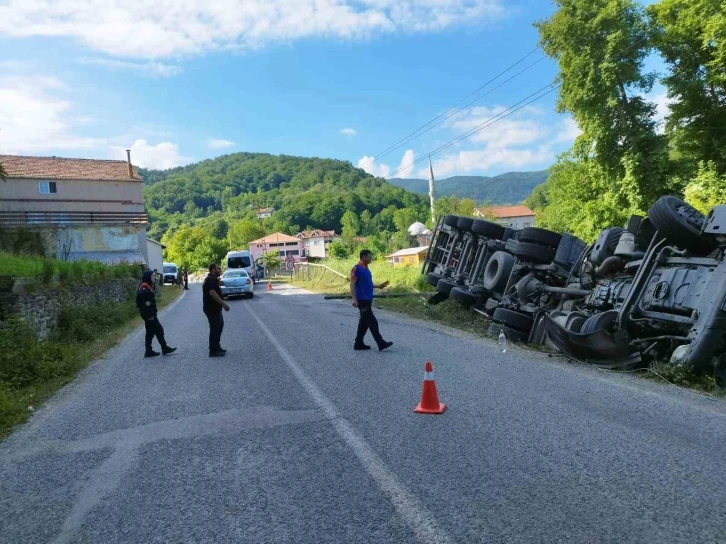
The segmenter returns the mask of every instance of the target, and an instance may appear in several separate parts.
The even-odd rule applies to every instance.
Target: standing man
[[[157,269],[154,269],[152,274],[153,278],[153,291],[156,298],[160,300],[161,290],[161,284],[164,280],[160,276]]]
[[[364,338],[369,328],[380,352],[393,345],[393,342],[385,341],[380,334],[377,320],[372,311],[372,304],[374,288],[384,289],[389,283],[388,281],[378,285],[373,284],[372,275],[368,267],[372,259],[372,254],[370,250],[364,249],[360,253],[360,262],[354,266],[351,272],[350,291],[353,301],[352,305],[359,309],[360,317],[354,346],[354,350],[370,350],[370,346],[364,344]]]
[[[137,289],[136,300],[136,305],[141,316],[144,320],[146,332],[145,339],[145,358],[160,356],[160,353],[153,350],[152,345],[154,337],[156,337],[161,347],[163,355],[165,355],[175,352],[176,348],[169,347],[165,340],[164,334],[164,330],[157,317],[157,312],[156,299],[152,285],[153,272],[147,269],[142,276],[142,282]]]
[[[186,269],[184,269],[183,274],[184,288],[185,290],[189,290],[188,287],[188,270]]]
[[[178,269],[177,274],[176,280],[176,284],[181,290],[184,286],[183,285],[183,274],[182,269]]]
[[[208,320],[210,329],[209,336],[209,357],[220,357],[226,355],[226,350],[222,349],[220,344],[222,332],[224,327],[224,322],[222,310],[229,311],[229,307],[223,300],[219,280],[221,273],[220,267],[213,262],[209,267],[209,273],[203,283],[203,310]]]

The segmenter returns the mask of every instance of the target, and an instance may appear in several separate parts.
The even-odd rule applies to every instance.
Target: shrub
[[[52,280],[55,273],[55,267],[53,261],[45,258],[42,262],[42,278],[44,283],[50,283]]]

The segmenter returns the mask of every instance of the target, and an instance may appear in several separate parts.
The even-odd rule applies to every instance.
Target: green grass
[[[291,283],[315,291],[333,294],[344,294],[349,292],[349,283],[348,278],[353,267],[358,261],[354,259],[327,259],[319,263],[343,274],[347,278],[345,279],[320,267],[310,267],[309,274],[305,272],[295,275]],[[426,283],[419,266],[414,267],[410,266],[399,268],[394,268],[385,261],[375,261],[369,264],[374,283],[378,284],[388,280],[390,284],[384,292],[394,293],[413,292],[433,292],[432,288]]]
[[[9,320],[0,331],[0,438],[6,436],[14,426],[27,420],[39,406],[59,389],[74,379],[80,370],[116,345],[141,323],[133,301],[122,303],[111,303],[72,310],[64,309],[57,329],[49,341],[37,341],[29,326],[21,320]],[[180,296],[182,290],[172,287],[164,287],[159,306],[163,308]]]
[[[19,256],[0,252],[0,276],[11,276],[17,278],[28,278],[40,280],[44,283],[50,283],[56,275],[62,283],[70,283],[112,278],[137,277],[139,273],[139,266],[135,264],[106,265],[102,263],[90,261],[76,261],[70,262],[34,256]]]

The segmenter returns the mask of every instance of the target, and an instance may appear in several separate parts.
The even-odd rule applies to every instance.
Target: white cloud
[[[236,144],[231,141],[223,139],[212,139],[207,143],[211,149],[220,149],[232,147]]]
[[[357,135],[357,131],[355,129],[351,128],[344,128],[339,132],[343,135],[349,138],[355,137]]]
[[[524,169],[545,164],[553,159],[553,151],[549,145],[544,144],[532,149],[509,149],[505,148],[495,149],[488,147],[482,149],[466,150],[453,154],[446,155],[433,161],[433,169],[435,176],[439,178],[448,176],[469,174],[477,172],[487,171],[495,167],[503,167],[509,169]],[[425,177],[422,172],[418,177]]]
[[[116,56],[143,58],[163,58],[183,54],[196,54],[211,50],[244,47],[254,47],[315,37],[355,40],[387,33],[409,32],[414,33],[434,32],[454,27],[478,25],[500,19],[505,13],[504,0],[226,0],[222,1],[196,0],[95,0],[56,2],[41,0],[9,0],[0,6],[0,33],[12,37],[44,36],[49,37],[69,37],[80,41],[95,50]]]
[[[449,123],[457,133],[464,134],[481,127],[480,131],[472,135],[468,140],[477,143],[484,143],[499,148],[503,148],[515,145],[525,145],[538,141],[548,133],[548,129],[541,121],[532,119],[521,119],[522,116],[536,116],[541,114],[536,110],[525,108],[515,117],[503,117],[507,108],[500,106],[492,107],[474,107],[459,115],[455,121]]]
[[[657,129],[658,132],[663,133],[665,128],[665,123],[670,113],[670,107],[674,102],[674,100],[668,97],[665,91],[648,97],[645,97],[656,105],[655,119],[658,124]]]
[[[156,145],[149,145],[146,140],[140,139],[134,142],[130,149],[133,164],[146,168],[159,169],[166,169],[190,163],[194,159],[180,155],[178,145],[170,142],[162,142]],[[126,159],[125,147],[113,146],[111,148],[114,158],[122,159]]]
[[[395,177],[408,178],[412,176],[414,169],[414,162],[416,158],[413,150],[409,149],[404,154],[398,168],[396,170]]]
[[[573,143],[577,137],[579,137],[582,133],[576,121],[571,118],[567,118],[560,123],[560,128],[554,139],[555,143]]]
[[[66,97],[69,92],[61,81],[54,78],[39,77],[8,76],[0,78],[0,153],[20,154],[45,152],[55,150],[87,149],[103,145],[104,140],[79,136],[74,129],[85,121],[78,122],[73,114],[71,102]]]
[[[91,65],[97,65],[116,70],[127,70],[135,72],[145,76],[156,77],[171,77],[183,73],[183,69],[177,65],[164,63],[155,61],[137,62],[103,58],[90,58],[86,59],[81,59],[80,63]]]
[[[370,174],[377,177],[387,177],[390,175],[391,171],[390,167],[384,164],[378,163],[374,161],[374,157],[364,156],[357,163],[358,168],[361,168]]]

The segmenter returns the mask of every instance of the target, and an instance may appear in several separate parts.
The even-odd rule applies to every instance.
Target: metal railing
[[[36,212],[0,211],[0,227],[30,226],[59,225],[71,225],[75,226],[93,224],[97,225],[108,224],[128,224],[143,225],[148,223],[148,214],[140,212]]]

